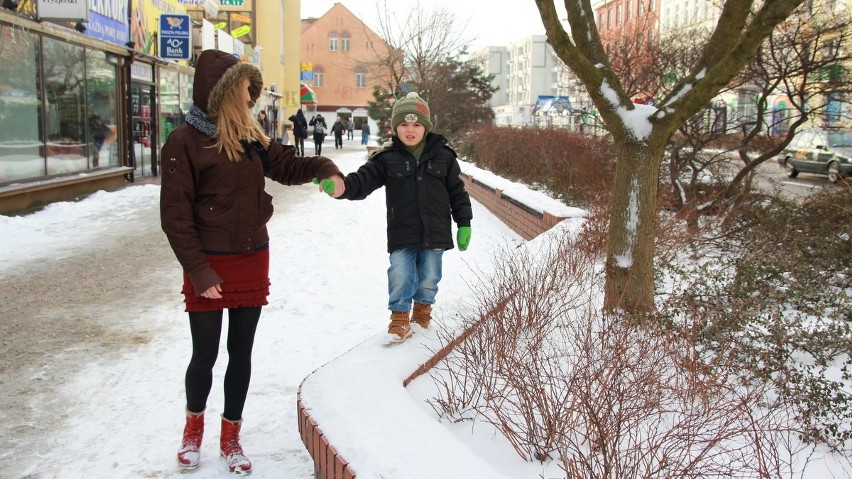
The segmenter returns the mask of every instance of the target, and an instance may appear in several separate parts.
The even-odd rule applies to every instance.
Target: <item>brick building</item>
[[[317,111],[331,121],[337,116],[347,120],[351,115],[358,130],[362,122],[367,121],[367,111],[368,101],[372,100],[374,86],[384,83],[376,77],[382,72],[374,67],[380,60],[389,56],[389,47],[382,39],[341,3],[337,3],[321,17],[302,20],[301,45],[302,79],[315,93],[316,105],[302,105],[308,118]]]

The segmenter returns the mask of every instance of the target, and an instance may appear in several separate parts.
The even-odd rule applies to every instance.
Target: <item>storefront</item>
[[[51,180],[61,184],[63,178],[76,178],[72,182],[79,184],[87,179],[101,187],[107,178],[109,183],[123,184],[125,173],[121,144],[123,136],[121,94],[121,70],[127,58],[127,50],[50,23],[39,23],[0,12],[0,98],[0,187],[22,184],[38,180]],[[7,207],[0,206],[0,212],[8,211]],[[0,199],[11,194],[3,191]],[[89,178],[79,179],[85,173]]]

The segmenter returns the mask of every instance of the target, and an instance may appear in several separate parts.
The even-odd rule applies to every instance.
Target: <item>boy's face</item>
[[[416,146],[421,142],[426,132],[425,126],[417,122],[404,122],[397,125],[396,134],[406,146]]]

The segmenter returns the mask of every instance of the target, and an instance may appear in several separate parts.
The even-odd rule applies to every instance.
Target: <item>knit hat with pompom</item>
[[[415,92],[411,92],[404,97],[398,100],[394,105],[392,111],[392,118],[391,122],[393,131],[396,132],[397,126],[404,122],[415,122],[419,123],[425,127],[427,134],[433,127],[430,117],[430,110],[428,104]]]

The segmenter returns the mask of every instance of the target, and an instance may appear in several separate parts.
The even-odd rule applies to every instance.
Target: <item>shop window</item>
[[[45,37],[43,41],[44,59],[43,63],[46,117],[45,116],[47,171],[48,175],[82,171],[88,168],[88,156],[89,146],[86,136],[85,96],[84,51],[82,47],[51,38]]]
[[[117,94],[117,73],[116,58],[110,54],[95,50],[86,50],[86,75],[87,83],[86,87],[87,103],[87,137],[89,141],[89,161],[91,167],[108,166],[119,166],[119,154],[118,129],[119,123]]]
[[[41,97],[39,88],[38,63],[39,37],[18,27],[2,24],[0,28],[0,64],[5,65],[0,71],[0,183],[42,176],[45,174],[45,163],[42,154],[42,124],[40,114]]]

